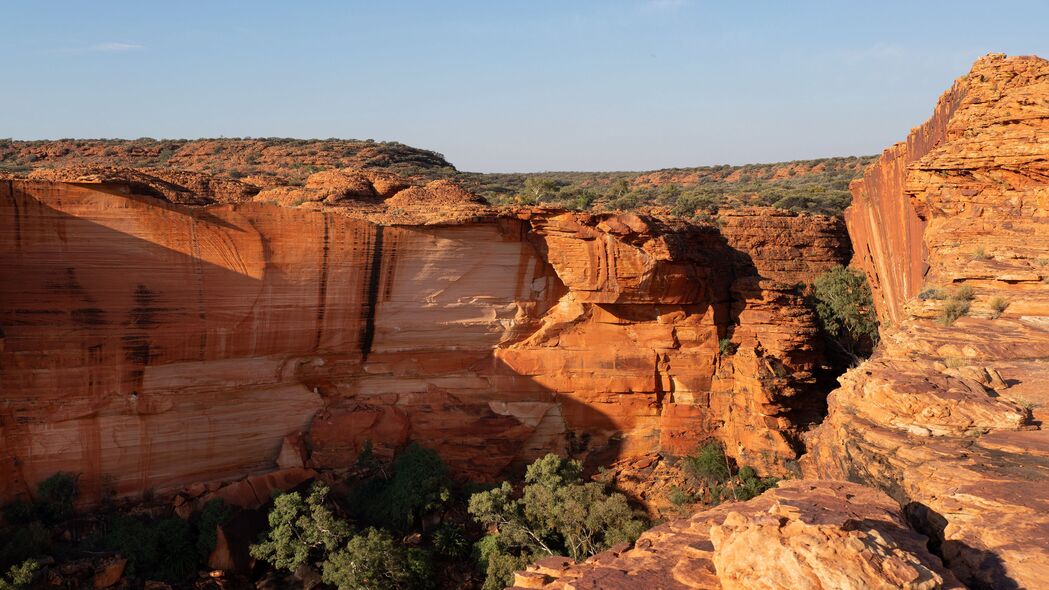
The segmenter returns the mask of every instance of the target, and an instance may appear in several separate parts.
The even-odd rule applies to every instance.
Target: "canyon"
[[[1049,575],[1049,439],[1042,428],[1049,397],[1049,176],[1049,61],[992,54],[982,58],[938,101],[930,120],[885,151],[851,187],[853,202],[843,219],[767,208],[724,210],[708,221],[637,212],[593,212],[491,205],[446,179],[415,179],[370,166],[317,171],[299,183],[258,185],[197,171],[88,164],[0,176],[0,503],[31,496],[39,483],[57,471],[78,473],[82,505],[154,491],[181,501],[214,495],[245,508],[263,505],[273,492],[352,467],[366,448],[387,459],[411,441],[435,449],[459,478],[495,482],[549,451],[581,460],[590,472],[618,463],[686,455],[708,440],[719,440],[732,460],[789,480],[752,501],[726,504],[656,526],[631,546],[618,546],[578,564],[553,556],[517,572],[517,588],[1037,588]],[[875,355],[841,374],[803,290],[817,275],[850,262],[868,276],[881,326]]]
[[[25,495],[56,470],[80,473],[81,501],[177,488],[196,482],[229,480],[273,469],[310,470],[350,467],[366,443],[387,458],[410,440],[435,448],[460,476],[486,482],[549,451],[570,454],[595,466],[651,452],[686,453],[711,436],[723,439],[739,460],[781,475],[800,452],[800,435],[821,413],[824,362],[816,321],[794,286],[848,259],[849,248],[840,220],[764,210],[740,211],[724,217],[722,227],[627,214],[596,215],[543,209],[493,210],[442,181],[396,191],[382,202],[341,208],[349,177],[384,192],[378,178],[349,173],[287,190],[327,195],[298,209],[255,199],[196,207],[180,204],[187,193],[201,200],[235,201],[244,191],[173,190],[174,182],[131,169],[49,171],[0,183],[2,206],[3,408],[0,499]],[[733,355],[722,354],[722,338],[739,345]]]

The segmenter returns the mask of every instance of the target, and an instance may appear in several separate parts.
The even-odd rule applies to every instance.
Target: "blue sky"
[[[367,1],[195,2],[1,0],[4,25],[0,43],[5,81],[0,88],[0,138],[280,136],[390,139],[441,152],[460,169],[476,171],[617,170],[771,161],[877,153],[928,117],[938,96],[981,55],[991,51],[1049,56],[1049,2],[1016,0],[1002,9],[983,1],[775,2],[672,0]]]

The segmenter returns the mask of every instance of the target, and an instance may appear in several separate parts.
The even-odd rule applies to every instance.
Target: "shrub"
[[[33,560],[27,560],[18,565],[11,566],[8,570],[5,576],[0,576],[0,590],[25,590],[30,586],[33,576],[39,568],[39,564]]]
[[[32,558],[45,556],[50,552],[52,547],[51,532],[40,522],[35,521],[27,524],[19,524],[4,530],[0,530],[0,572]]]
[[[461,526],[447,523],[440,526],[434,530],[431,536],[431,543],[435,552],[439,555],[448,558],[460,558],[466,555],[470,552],[470,544],[466,538]]]
[[[968,301],[955,299],[951,298],[942,307],[938,319],[939,323],[945,327],[951,326],[956,320],[965,315],[967,315],[970,309],[970,304]]]
[[[716,443],[709,443],[701,447],[697,455],[684,457],[681,462],[683,471],[694,479],[708,485],[722,483],[728,479],[730,475],[729,463],[720,444]]]
[[[733,477],[731,464],[720,444],[713,442],[703,446],[696,455],[682,458],[681,462],[683,471],[694,479],[705,484],[710,492],[712,505],[729,498],[740,501],[748,500],[776,486],[779,480],[775,478],[761,478],[752,467],[742,466]]]
[[[734,491],[734,495],[735,499],[742,501],[748,500],[757,496],[774,487],[778,484],[778,479],[772,477],[760,478],[754,469],[745,465],[738,472],[739,485]]]
[[[978,247],[972,254],[972,258],[975,260],[986,260],[991,258],[986,252],[983,247]]]
[[[939,289],[934,287],[932,288],[928,288],[922,291],[918,295],[919,300],[944,300],[947,296]]]
[[[336,518],[327,505],[328,488],[320,483],[314,483],[306,500],[297,492],[278,495],[268,516],[270,528],[261,542],[250,547],[252,557],[268,562],[278,569],[293,571],[301,565],[321,561],[343,544],[350,536],[349,525]]]
[[[419,549],[407,548],[395,542],[388,532],[369,527],[363,534],[352,537],[345,547],[336,551],[322,564],[322,580],[342,590],[412,590],[430,587],[429,567],[425,553]]]
[[[810,303],[815,309],[820,325],[831,341],[837,343],[852,357],[873,347],[878,339],[878,324],[873,305],[871,292],[865,273],[855,270],[839,266],[815,278],[810,297]]]
[[[734,354],[738,348],[738,344],[733,343],[730,338],[723,338],[719,340],[719,351],[722,356],[726,356]]]
[[[1009,306],[1009,301],[1000,296],[993,297],[989,303],[992,312],[991,317],[995,319],[999,318]]]
[[[3,513],[5,522],[16,525],[29,523],[36,518],[36,512],[33,504],[21,499],[17,499],[3,506]]]
[[[675,486],[673,486],[668,494],[668,499],[674,506],[682,506],[690,501],[690,496]]]
[[[515,554],[508,549],[501,540],[498,534],[485,536],[475,544],[474,548],[476,561],[481,571],[485,573],[485,580],[481,590],[501,590],[512,585],[514,580],[514,573],[527,567],[536,557],[525,550]]]
[[[962,301],[972,301],[974,298],[974,289],[968,285],[963,285],[954,291],[951,295],[951,299]]]

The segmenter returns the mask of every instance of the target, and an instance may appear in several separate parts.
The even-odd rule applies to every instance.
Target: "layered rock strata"
[[[966,584],[979,588],[1042,588],[1049,575],[1049,437],[1043,427],[1049,405],[1049,251],[1049,62],[1038,58],[991,55],[983,58],[942,97],[929,121],[912,131],[906,142],[892,146],[853,188],[855,201],[846,215],[858,262],[870,277],[882,326],[882,342],[875,357],[842,377],[842,387],[830,396],[830,416],[812,437],[804,471],[811,476],[849,479],[882,488],[905,506],[914,523],[933,535],[933,546]]]
[[[273,470],[339,468],[351,465],[366,442],[385,455],[411,440],[436,448],[459,474],[485,480],[549,451],[564,452],[596,464],[655,451],[688,452],[708,436],[722,437],[740,460],[774,473],[797,454],[799,435],[822,400],[815,384],[823,362],[814,318],[793,286],[844,260],[847,249],[841,225],[822,218],[747,211],[718,227],[625,214],[592,215],[551,210],[494,211],[442,181],[410,189],[379,173],[327,172],[298,189],[321,197],[294,208],[195,177],[84,169],[46,174],[50,179],[0,180],[0,323],[2,327],[0,427],[0,499],[26,492],[55,471],[78,472],[85,501],[111,491],[124,494]],[[740,346],[734,356],[721,353],[718,341],[728,338]],[[192,207],[192,196],[228,203]],[[302,442],[290,452],[284,439],[300,434]]]

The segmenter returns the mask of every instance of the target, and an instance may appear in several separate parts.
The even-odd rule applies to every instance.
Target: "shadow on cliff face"
[[[1022,587],[1009,576],[1001,558],[992,552],[973,547],[961,541],[955,540],[945,540],[945,532],[948,522],[946,518],[926,505],[919,502],[910,502],[904,505],[904,513],[911,526],[919,532],[928,537],[928,550],[943,560],[945,566],[952,570],[955,575],[970,588],[978,590],[1018,590]]]
[[[223,243],[231,254],[251,232],[224,221],[216,228],[213,215],[196,216],[168,205],[122,195],[107,206],[108,192],[63,185],[23,186],[0,182],[0,326],[5,334],[0,366],[5,401],[0,406],[0,470],[3,474],[0,499],[33,489],[38,482],[59,470],[79,472],[83,499],[98,497],[104,485],[123,492],[182,482],[186,474],[173,472],[171,461],[176,460],[196,477],[240,475],[261,465],[258,444],[250,443],[231,453],[214,453],[213,442],[201,444],[199,419],[210,421],[210,408],[198,407],[200,400],[178,397],[176,385],[159,397],[144,384],[148,368],[174,362],[213,360],[223,355],[216,339],[236,328],[237,315],[208,307],[219,300],[230,306],[256,297],[262,281],[239,270],[208,262],[196,253]],[[97,221],[45,204],[44,198],[70,211],[97,213]],[[186,219],[174,228],[149,224],[170,223],[172,211]],[[167,420],[163,415],[181,404],[188,413]],[[207,395],[208,405],[224,404],[223,396]]]

